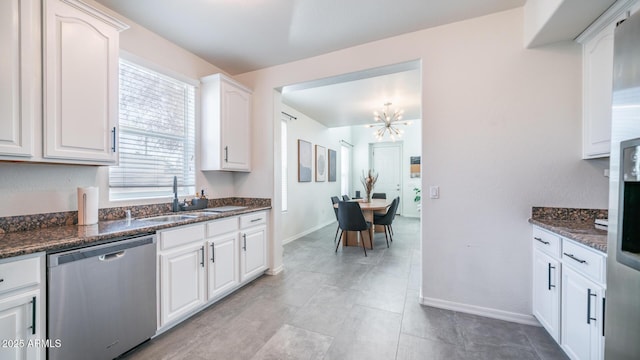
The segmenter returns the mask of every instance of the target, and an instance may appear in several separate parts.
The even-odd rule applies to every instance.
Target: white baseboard
[[[316,226],[310,229],[306,230],[305,231],[292,236],[286,239],[283,239],[282,244],[283,245],[287,244],[311,233],[331,224],[336,222],[335,220],[331,220],[331,221]]]
[[[284,270],[284,265],[280,265],[280,266],[272,270],[273,269],[268,269],[265,273],[268,275],[276,275],[280,273]]]
[[[471,314],[517,323],[536,326],[541,326],[537,319],[532,315],[516,313],[501,310],[460,303],[452,302],[450,301],[420,296],[419,300],[421,304],[434,307]]]

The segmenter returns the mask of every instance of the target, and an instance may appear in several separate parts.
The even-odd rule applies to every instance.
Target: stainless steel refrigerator
[[[640,359],[640,11],[618,25],[615,31],[612,112],[612,131],[610,163],[609,218],[605,323],[605,359],[610,360]]]

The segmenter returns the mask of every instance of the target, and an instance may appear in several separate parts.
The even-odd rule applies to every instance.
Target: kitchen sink
[[[198,217],[198,215],[188,214],[183,214],[179,215],[164,215],[146,218],[137,219],[140,221],[156,222],[158,223],[173,222],[185,220],[194,219]]]

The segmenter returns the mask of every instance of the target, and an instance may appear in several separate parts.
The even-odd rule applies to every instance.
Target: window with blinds
[[[172,196],[173,177],[177,175],[180,195],[195,194],[195,87],[191,85],[121,59],[120,64],[120,89],[119,134],[118,138],[119,150],[119,165],[110,167],[109,172],[109,180],[110,200]]]

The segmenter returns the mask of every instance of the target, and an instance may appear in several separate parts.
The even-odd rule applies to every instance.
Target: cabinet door
[[[44,23],[43,28],[44,54],[43,58],[44,80],[44,125],[44,158],[70,160],[74,162],[104,164],[113,164],[117,162],[116,143],[118,108],[118,30],[98,17],[97,12],[76,1],[45,0],[43,4]]]
[[[204,304],[206,296],[205,289],[205,249],[203,243],[196,243],[191,245],[160,255],[160,270],[161,278],[160,286],[161,290],[160,307],[161,307],[160,326],[163,326],[172,321],[188,313]]]
[[[240,238],[242,248],[241,253],[241,281],[245,281],[262,273],[267,268],[266,263],[266,226],[259,226],[241,231],[241,240]]]
[[[34,342],[45,338],[42,335],[42,326],[43,322],[40,318],[39,310],[40,294],[38,290],[14,296],[3,297],[0,301],[0,339],[7,342],[0,345],[0,359],[44,359],[44,347]]]
[[[609,156],[611,132],[611,109],[613,65],[613,43],[615,24],[611,24],[583,45],[583,75],[584,79],[583,102],[583,158],[589,158]]]
[[[222,103],[221,110],[222,158],[222,168],[228,170],[250,170],[250,113],[251,101],[250,94],[244,90],[225,81],[221,81],[221,88]]]
[[[538,249],[534,250],[533,269],[533,313],[540,322],[555,340],[559,342],[560,328],[560,265],[559,261],[554,259]]]
[[[35,25],[38,21],[37,3],[33,0],[2,0],[0,4],[0,49],[4,49],[0,61],[0,156],[6,155],[11,156],[28,157],[33,155],[33,126],[37,112],[35,108],[35,100],[37,95],[34,82],[36,69],[35,53],[39,43]]]
[[[208,259],[209,263],[208,280],[208,300],[210,300],[239,284],[239,259],[238,232],[236,231],[228,234],[219,236],[208,241]]]
[[[602,325],[602,301],[603,289],[594,283],[568,267],[564,267],[562,271],[562,321],[561,346],[571,359],[590,360],[601,359],[603,342]]]

